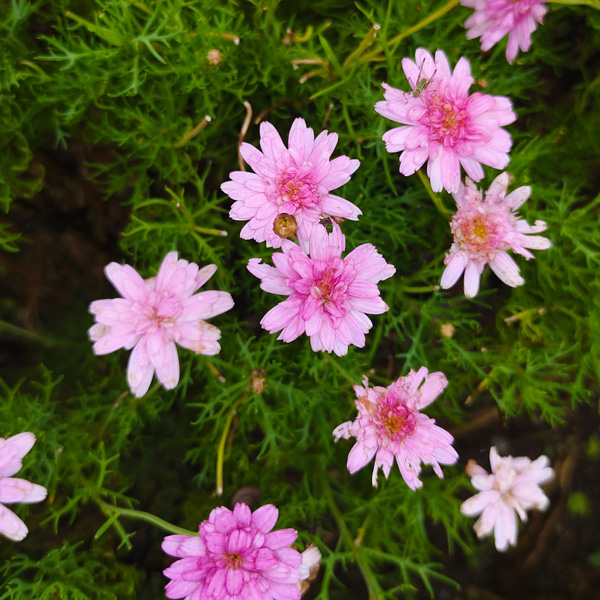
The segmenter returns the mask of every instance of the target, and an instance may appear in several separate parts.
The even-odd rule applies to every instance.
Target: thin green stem
[[[96,497],[94,500],[103,511],[109,515],[112,515],[116,513],[120,516],[135,518],[152,524],[159,528],[171,533],[192,536],[197,536],[198,532],[191,531],[174,525],[150,513],[133,509],[122,508],[109,504],[101,499]]]
[[[342,538],[344,542],[352,552],[355,560],[364,579],[369,593],[369,600],[377,600],[383,597],[382,590],[369,566],[361,553],[360,538],[358,545],[355,541],[345,522],[342,514],[335,502],[332,491],[326,478],[322,471],[321,477],[324,495],[330,510],[338,526]],[[367,521],[362,525],[366,525]]]
[[[245,392],[234,404],[227,416],[222,435],[219,443],[216,468],[216,495],[220,497],[223,493],[224,485],[224,477],[223,473],[224,467],[224,456],[226,443],[229,433],[232,421],[238,407],[248,397],[248,392]]]
[[[448,3],[416,24],[390,39],[387,45],[389,46],[393,46],[392,51],[394,51],[397,46],[401,41],[427,26],[443,16],[454,8],[459,4],[460,0],[450,0]],[[384,50],[380,46],[362,57],[361,63],[369,62],[371,60]]]
[[[351,375],[348,371],[345,370],[337,360],[330,355],[323,358],[325,362],[330,364],[344,376],[344,378],[351,382],[354,386],[357,382],[357,379]]]
[[[600,11],[600,0],[546,0],[550,3],[562,5],[585,5],[593,8]]]
[[[439,289],[439,285],[433,285],[431,286],[403,286],[400,288],[402,292],[411,293],[425,293],[437,291]]]
[[[24,340],[40,344],[51,347],[75,347],[80,345],[80,343],[60,340],[51,338],[20,327],[0,319],[0,332],[7,332],[16,336]]]
[[[423,173],[418,169],[417,174],[431,199],[434,205],[440,213],[446,217],[453,215],[451,211],[445,207],[439,195],[433,192],[429,181]]]

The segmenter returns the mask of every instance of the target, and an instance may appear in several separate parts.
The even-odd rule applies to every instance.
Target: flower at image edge
[[[176,348],[176,344],[200,354],[215,355],[220,351],[220,330],[204,320],[229,310],[234,305],[230,293],[218,291],[207,291],[195,293],[217,270],[216,265],[209,265],[200,269],[196,264],[177,258],[177,252],[170,252],[165,257],[156,276],[145,280],[130,266],[111,263],[105,268],[105,274],[123,298],[98,300],[91,303],[90,312],[95,316],[96,324],[89,329],[89,338],[95,342],[93,348],[96,355],[103,355],[122,348],[133,349],[129,360],[127,377],[130,390],[139,398],[147,392],[155,371],[159,380],[167,390],[174,388],[179,380],[179,361]]]
[[[543,232],[547,225],[542,221],[536,221],[532,227],[517,215],[516,211],[530,196],[531,190],[530,186],[521,186],[506,196],[509,180],[509,173],[501,173],[491,184],[483,199],[481,191],[467,177],[466,186],[461,185],[457,193],[453,194],[458,210],[453,216],[450,225],[455,239],[444,261],[447,266],[442,275],[441,288],[447,289],[453,286],[464,272],[464,291],[467,298],[475,297],[479,289],[480,277],[487,264],[505,284],[512,287],[521,286],[524,282],[517,265],[507,252],[509,249],[523,256],[528,260],[534,257],[528,249],[548,249],[551,245],[551,241],[544,237],[530,234]]]
[[[476,11],[466,20],[465,26],[468,30],[466,35],[467,39],[481,38],[481,47],[483,51],[487,51],[508,34],[508,41],[506,51],[506,57],[509,63],[513,62],[518,53],[519,49],[524,52],[528,51],[531,44],[531,35],[536,28],[538,23],[542,24],[544,16],[547,10],[544,4],[547,0],[461,0],[461,5],[472,8]]]
[[[375,110],[383,116],[404,125],[384,133],[383,139],[388,152],[400,152],[400,173],[407,176],[412,175],[427,161],[427,171],[434,193],[444,189],[451,193],[458,191],[461,179],[461,166],[474,181],[483,179],[483,164],[500,170],[508,164],[512,138],[502,127],[516,120],[509,98],[477,93],[469,95],[468,91],[473,82],[468,60],[462,56],[452,73],[446,55],[438,49],[434,58],[426,49],[418,48],[414,62],[406,57],[402,62],[403,70],[412,88],[411,92],[404,92],[383,83],[385,100],[376,103]]]
[[[372,479],[373,486],[377,487],[378,470],[382,468],[384,475],[388,478],[395,459],[403,478],[411,489],[415,490],[423,485],[419,477],[421,469],[420,463],[432,465],[437,477],[444,478],[440,465],[453,465],[459,456],[452,446],[454,439],[447,431],[434,424],[435,420],[419,412],[440,395],[447,385],[447,379],[442,372],[429,373],[425,367],[421,367],[417,372],[413,370],[406,376],[399,379],[386,388],[378,386],[369,388],[367,376],[363,377],[363,385],[353,387],[357,397],[355,403],[358,413],[356,420],[346,422],[336,427],[333,433],[336,441],[353,437],[357,440],[348,456],[347,467],[351,475],[364,467],[375,457]]]
[[[231,180],[223,183],[220,188],[234,201],[229,216],[235,220],[248,222],[241,231],[241,238],[259,242],[266,241],[268,247],[280,248],[283,240],[274,230],[275,219],[281,214],[293,217],[298,227],[297,234],[300,244],[306,249],[311,232],[322,216],[328,216],[356,220],[362,212],[353,203],[329,192],[348,182],[360,164],[358,160],[343,156],[330,160],[338,139],[337,134],[323,131],[315,138],[313,130],[306,126],[304,119],[298,118],[293,122],[289,135],[287,149],[276,129],[270,123],[264,122],[260,125],[260,144],[262,152],[245,142],[240,146],[240,154],[256,173],[237,171],[230,173]]]
[[[11,477],[22,468],[22,459],[32,448],[36,439],[33,433],[26,432],[7,438],[0,438],[0,533],[13,541],[22,541],[29,531],[23,521],[3,505],[13,503],[35,503],[43,501],[47,495],[47,488],[22,479]]]
[[[473,527],[479,539],[494,533],[496,549],[503,552],[511,545],[516,547],[517,535],[517,514],[523,522],[527,521],[527,510],[536,509],[544,512],[551,503],[539,486],[554,479],[554,471],[549,465],[549,459],[544,455],[533,461],[526,457],[499,457],[495,447],[491,447],[490,454],[491,475],[473,460],[468,461],[466,472],[472,478],[471,483],[479,493],[465,501],[461,506],[461,512],[467,516],[481,515]]]
[[[396,267],[387,263],[372,244],[363,244],[352,251],[344,258],[340,258],[345,246],[345,238],[338,225],[334,225],[332,233],[328,233],[325,227],[319,225],[313,228],[310,240],[310,257],[299,246],[288,240],[283,241],[282,252],[273,253],[272,259],[276,267],[261,264],[261,259],[250,259],[247,267],[250,272],[261,280],[260,288],[269,293],[284,295],[289,297],[266,313],[261,322],[262,327],[271,333],[281,331],[278,339],[288,343],[294,340],[304,333],[310,337],[312,350],[333,352],[339,356],[346,355],[349,345],[365,347],[365,335],[373,326],[366,314],[382,314],[390,308],[380,297],[378,282],[393,276]]]
[[[238,502],[232,511],[225,507],[219,507],[212,510],[207,520],[199,525],[199,536],[173,535],[166,537],[162,544],[163,551],[180,559],[165,570],[164,575],[172,580],[166,585],[166,596],[171,599],[204,600],[299,600],[301,595],[298,583],[305,577],[302,554],[289,546],[297,539],[297,532],[292,529],[272,531],[278,518],[278,509],[272,505],[265,505],[252,512],[247,505]]]

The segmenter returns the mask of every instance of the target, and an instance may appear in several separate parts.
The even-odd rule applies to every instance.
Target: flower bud
[[[207,52],[206,58],[209,64],[213,66],[216,66],[220,64],[222,60],[222,53],[217,49],[212,49]]]
[[[298,226],[296,220],[294,216],[286,213],[280,213],[274,221],[273,226],[273,232],[280,237],[285,239],[289,238],[296,233]]]
[[[266,378],[263,376],[266,375],[266,371],[261,368],[252,370],[251,375],[251,379],[250,386],[253,392],[257,394],[261,394],[264,390],[266,386]]]

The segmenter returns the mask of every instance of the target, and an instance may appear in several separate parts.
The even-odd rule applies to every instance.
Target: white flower
[[[467,516],[481,515],[473,527],[479,539],[493,533],[497,550],[504,551],[511,545],[516,546],[517,534],[517,513],[524,523],[527,519],[526,510],[537,509],[543,511],[547,509],[550,501],[539,486],[553,479],[554,471],[549,465],[549,459],[544,455],[533,461],[526,457],[499,457],[495,447],[491,447],[490,454],[491,474],[472,460],[467,463],[466,472],[472,478],[471,483],[480,492],[466,501],[461,505],[461,512]]]

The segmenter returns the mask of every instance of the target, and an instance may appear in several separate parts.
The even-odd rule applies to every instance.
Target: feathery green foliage
[[[160,573],[171,561],[160,550],[163,520],[194,531],[214,507],[247,497],[279,506],[278,526],[298,529],[300,548],[312,541],[323,553],[321,574],[309,592],[311,598],[419,598],[456,585],[444,565],[449,556],[493,551],[490,544],[477,542],[459,508],[470,489],[463,465],[502,437],[510,454],[548,455],[554,463],[567,451],[552,442],[552,427],[567,426],[575,413],[597,407],[600,349],[599,104],[600,14],[594,1],[551,3],[544,24],[534,33],[531,51],[507,65],[504,40],[483,55],[477,41],[466,40],[463,24],[471,11],[455,3],[327,0],[320,2],[147,0],[11,0],[0,5],[0,183],[2,270],[9,285],[2,298],[0,318],[18,369],[4,356],[1,373],[0,436],[33,431],[38,441],[24,462],[22,476],[50,489],[44,504],[18,507],[31,532],[21,546],[5,541],[0,548],[0,600],[161,598],[166,580]],[[259,319],[278,299],[261,291],[245,265],[250,257],[270,258],[269,248],[239,239],[241,224],[228,219],[230,202],[218,188],[239,165],[238,142],[258,143],[258,121],[270,121],[284,135],[298,116],[317,132],[325,128],[340,135],[336,153],[360,159],[362,165],[340,194],[362,208],[360,221],[343,223],[348,250],[371,240],[398,272],[379,287],[390,312],[376,316],[364,350],[351,347],[345,358],[313,352],[305,336],[287,345],[260,329]],[[381,81],[407,90],[400,60],[420,47],[445,50],[452,65],[463,55],[470,60],[476,91],[511,97],[518,119],[508,128],[514,140],[509,169],[517,185],[532,185],[532,197],[520,211],[527,220],[545,219],[553,246],[529,262],[517,258],[527,284],[509,289],[487,272],[477,299],[465,300],[460,286],[442,292],[438,287],[451,237],[448,222],[455,205],[449,194],[432,194],[424,177],[398,175],[398,156],[386,153],[381,137],[391,124],[372,110],[382,96]],[[126,352],[94,357],[84,334],[93,321],[86,313],[89,301],[114,296],[100,269],[111,260],[131,263],[145,278],[154,275],[164,255],[173,249],[187,260],[220,267],[210,286],[232,293],[237,306],[212,321],[222,330],[222,353],[212,358],[180,350],[181,382],[171,393],[156,383],[141,400],[129,394],[125,380]],[[355,416],[353,387],[364,374],[381,386],[423,365],[446,374],[450,386],[427,413],[456,435],[461,461],[440,480],[426,473],[424,489],[412,493],[396,470],[374,490],[369,467],[350,477],[345,466],[350,442],[333,443],[332,428]],[[17,256],[32,261],[35,249],[52,257],[57,275],[43,269],[44,295],[30,306],[15,279],[34,284]],[[48,231],[89,237],[87,246],[57,245],[32,228],[31,214],[39,215]],[[54,301],[65,271],[75,287]],[[493,416],[482,425],[478,416],[487,410]],[[496,174],[486,168],[485,188]]]

